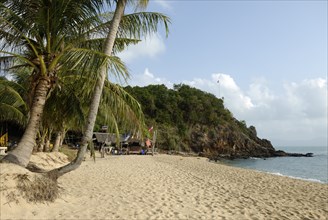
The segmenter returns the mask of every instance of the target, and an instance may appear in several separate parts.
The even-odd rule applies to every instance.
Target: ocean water
[[[307,153],[311,152],[315,155],[312,157],[281,157],[261,159],[259,158],[242,159],[238,159],[231,161],[225,161],[226,164],[233,166],[245,168],[252,169],[277,175],[288,176],[294,178],[323,183],[328,184],[328,164],[327,147],[276,147],[276,150],[282,150],[286,152],[293,153]]]

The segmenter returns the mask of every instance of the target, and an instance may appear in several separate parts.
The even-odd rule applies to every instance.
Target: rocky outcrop
[[[278,157],[313,157],[313,153],[304,153],[306,154],[298,153],[291,153],[285,152],[281,150],[278,150],[277,152],[276,150],[273,156]]]
[[[297,154],[287,153],[283,151],[276,151],[269,140],[257,138],[257,133],[255,127],[251,126],[247,129],[242,130],[237,128],[233,125],[221,125],[210,129],[207,127],[196,125],[191,129],[190,136],[190,141],[189,145],[192,151],[198,153],[202,156],[205,156],[215,160],[219,158],[233,159],[240,158],[258,157],[263,158],[271,157],[288,156],[312,156],[312,153],[304,154]]]
[[[193,127],[191,131],[190,137],[191,143],[189,144],[192,150],[196,152],[200,153],[205,156],[210,157],[231,158],[229,159],[237,158],[260,157],[269,157],[273,155],[275,150],[269,140],[261,139],[256,136],[256,132],[255,127],[251,127],[250,131],[242,132],[238,129],[233,126],[227,126],[218,126],[214,128],[210,129],[204,127],[198,126]]]

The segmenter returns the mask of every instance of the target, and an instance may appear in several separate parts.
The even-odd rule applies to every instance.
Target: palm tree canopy
[[[0,121],[6,121],[4,120],[15,121],[21,124],[25,124],[27,117],[24,115],[26,115],[27,107],[24,101],[19,92],[20,87],[17,83],[10,81],[3,77],[0,77]]]
[[[117,57],[112,55],[117,51],[123,50],[128,45],[139,42],[140,36],[155,32],[159,23],[163,22],[167,32],[169,20],[166,16],[157,13],[135,13],[123,19],[121,26],[119,26],[121,19],[124,14],[125,3],[128,2],[135,6],[134,1],[120,0],[69,0],[0,0],[0,63],[4,63],[7,70],[16,71],[23,69],[28,71],[30,83],[29,96],[33,97],[29,119],[26,130],[20,142],[14,152],[5,157],[10,161],[26,167],[35,141],[36,130],[44,111],[46,101],[54,90],[62,77],[71,72],[78,73],[82,76],[91,75],[97,82],[92,100],[97,100],[98,104],[94,103],[87,120],[90,125],[87,129],[84,146],[90,139],[101,96],[104,83],[108,70],[119,76],[128,77],[128,72],[123,62]],[[115,1],[117,4],[113,19],[106,20],[98,14],[106,11],[106,5],[111,6]],[[131,109],[138,110],[140,108],[132,108],[117,104],[129,114]],[[139,1],[138,6],[144,6],[148,1]],[[117,102],[124,103],[124,98]],[[115,109],[110,112],[120,113]]]

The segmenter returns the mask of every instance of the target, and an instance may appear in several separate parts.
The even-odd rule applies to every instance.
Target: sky
[[[170,33],[166,39],[163,26],[158,33],[147,37],[140,44],[131,46],[125,51],[117,55],[128,65],[131,76],[127,83],[132,86],[145,86],[151,84],[163,84],[170,88],[175,84],[183,83],[224,98],[225,105],[238,120],[245,120],[248,126],[255,125],[259,138],[264,138],[270,140],[274,146],[327,146],[327,6],[327,1],[185,1],[150,0],[147,11],[159,12],[171,17]]]

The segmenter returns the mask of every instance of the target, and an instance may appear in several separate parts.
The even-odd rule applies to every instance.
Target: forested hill
[[[273,156],[275,151],[271,144],[268,140],[258,138],[255,127],[253,126],[247,127],[245,122],[236,120],[230,111],[224,107],[224,102],[213,95],[191,87],[189,85],[174,85],[174,89],[169,89],[162,85],[150,85],[146,87],[126,87],[125,89],[141,103],[145,116],[147,125],[152,126],[158,131],[157,146],[164,150],[191,152],[197,153],[205,156],[212,157],[244,158],[252,156],[259,157],[266,157]]]

